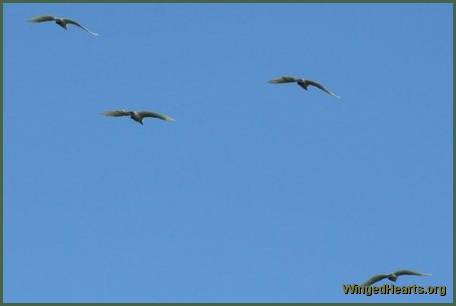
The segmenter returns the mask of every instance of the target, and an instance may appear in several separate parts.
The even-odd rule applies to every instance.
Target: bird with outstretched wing
[[[175,121],[174,119],[166,115],[155,112],[147,111],[139,111],[117,110],[112,110],[114,111],[110,111],[104,112],[105,117],[106,116],[116,117],[125,116],[130,116],[130,118],[137,122],[141,124],[143,124],[143,119],[146,118],[154,118],[166,121]]]
[[[310,80],[302,79],[289,76],[282,76],[282,77],[268,81],[270,83],[275,84],[288,83],[292,83],[294,82],[306,90],[308,90],[308,86],[313,86],[323,91],[328,94],[333,96],[337,98],[341,97],[337,95],[328,89],[326,88],[321,84],[317,82]]]
[[[405,275],[422,276],[431,276],[431,274],[429,274],[417,272],[410,270],[400,270],[387,274],[378,274],[373,276],[369,279],[360,285],[363,286],[370,286],[373,284],[386,278],[390,280],[391,281],[395,282],[399,276]]]
[[[95,36],[99,36],[99,34],[91,31],[77,22],[71,19],[58,17],[47,15],[40,15],[42,16],[37,16],[30,19],[29,18],[29,22],[39,23],[53,21],[60,26],[65,29],[67,29],[67,25],[70,24],[74,25],[78,27]]]

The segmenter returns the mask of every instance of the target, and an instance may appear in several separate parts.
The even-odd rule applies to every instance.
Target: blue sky
[[[391,302],[451,302],[453,297],[452,176],[452,6],[448,4],[381,5],[339,4],[156,4],[133,5],[6,4],[3,11],[4,143],[4,302]],[[341,284],[362,282],[374,274],[391,271],[403,267],[434,274],[424,278],[405,277],[398,280],[397,285],[448,286],[447,296],[344,296]],[[177,122],[146,119],[143,127],[128,118],[107,118],[101,112],[119,108],[158,111],[172,116]],[[293,84],[272,85],[266,81],[283,75],[299,76],[321,82],[343,98],[338,100],[312,87],[307,92]],[[25,20],[41,13],[70,17],[102,35],[96,38],[71,25],[67,31],[52,23],[32,24]]]

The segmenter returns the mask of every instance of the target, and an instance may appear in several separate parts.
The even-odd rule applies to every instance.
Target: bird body
[[[146,111],[137,111],[119,110],[115,110],[113,111],[108,111],[104,113],[104,115],[113,117],[128,116],[135,121],[141,124],[143,124],[143,118],[149,118],[147,117],[160,119],[166,121],[175,121],[174,119],[166,115],[161,114],[156,112]]]
[[[269,83],[276,84],[287,83],[291,83],[295,82],[296,83],[304,89],[307,90],[309,86],[313,86],[316,87],[330,95],[331,95],[337,98],[341,98],[338,96],[331,91],[329,90],[319,83],[314,81],[287,76],[282,76],[282,77],[268,81]]]
[[[394,282],[398,279],[399,276],[404,275],[425,276],[431,276],[431,274],[421,273],[410,270],[400,270],[387,274],[381,274],[375,275],[360,285],[363,286],[370,286],[375,283],[381,280],[386,278]]]
[[[91,31],[77,22],[71,19],[58,17],[46,15],[41,15],[43,16],[38,16],[34,17],[29,20],[30,22],[39,23],[53,21],[60,26],[66,30],[67,30],[67,26],[68,24],[72,24],[82,29],[95,36],[99,36],[99,34]]]
[[[143,124],[142,119],[143,121],[143,117],[141,117],[139,113],[136,111],[134,111],[130,113],[130,118],[140,123],[141,124]]]

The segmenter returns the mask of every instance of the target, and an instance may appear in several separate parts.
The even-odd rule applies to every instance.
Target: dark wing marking
[[[131,114],[131,112],[130,111],[122,110],[113,110],[115,111],[110,111],[104,112],[104,115],[107,116],[119,117],[120,116],[130,116]]]
[[[47,15],[40,15],[42,16],[37,16],[32,18],[27,21],[32,22],[38,23],[43,22],[53,21],[58,20],[55,17]]]
[[[137,113],[143,118],[149,117],[154,118],[155,118],[167,121],[175,121],[174,119],[166,115],[155,112],[145,111],[141,111]]]
[[[386,274],[379,274],[372,277],[360,285],[363,286],[370,286],[375,283],[383,279],[388,277],[390,275]]]
[[[306,85],[310,85],[316,87],[320,89],[328,94],[338,98],[340,98],[340,96],[338,96],[334,93],[327,89],[322,85],[319,83],[309,80],[304,80],[304,81]],[[302,86],[301,83],[300,85]]]
[[[67,18],[63,19],[63,21],[67,24],[72,24],[81,28],[91,34],[95,36],[99,36],[99,34],[97,33],[95,33],[91,31],[77,22],[73,20],[69,19],[65,19]]]
[[[290,76],[282,76],[282,77],[268,81],[268,83],[278,84],[283,83],[289,83],[298,81],[299,80],[295,78]]]
[[[408,275],[425,276],[431,276],[431,274],[421,273],[410,270],[399,270],[393,273],[398,276],[403,275]]]

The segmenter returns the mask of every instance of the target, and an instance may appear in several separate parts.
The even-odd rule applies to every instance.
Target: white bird
[[[286,83],[290,83],[294,82],[306,90],[308,90],[308,86],[312,86],[316,87],[330,95],[331,95],[337,98],[341,98],[338,96],[331,91],[326,88],[322,85],[321,84],[314,81],[297,78],[292,77],[288,76],[282,76],[282,77],[268,81],[270,83],[277,84]]]
[[[425,276],[431,276],[431,274],[429,274],[421,273],[409,270],[400,270],[387,274],[379,274],[372,277],[360,285],[363,286],[370,286],[375,283],[383,279],[387,278],[391,281],[395,282],[399,276],[404,275]]]
[[[128,116],[135,121],[140,122],[138,123],[143,124],[143,119],[148,117],[160,119],[166,121],[175,121],[174,119],[166,115],[161,114],[156,112],[144,111],[137,111],[117,110],[113,110],[115,111],[110,111],[104,112],[104,115],[108,116],[117,117],[124,116]]]
[[[66,30],[68,24],[72,24],[81,28],[91,34],[95,36],[99,36],[99,34],[91,31],[77,22],[73,20],[66,18],[56,17],[47,15],[43,15],[41,16],[37,16],[30,19],[29,18],[29,22],[39,23],[44,22],[53,21],[57,24],[62,27]]]

